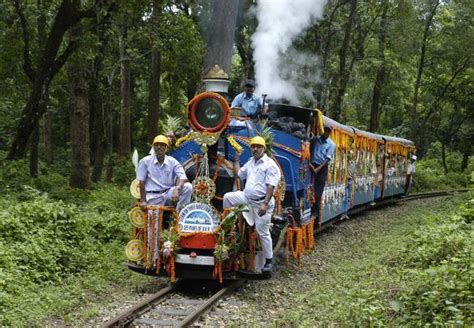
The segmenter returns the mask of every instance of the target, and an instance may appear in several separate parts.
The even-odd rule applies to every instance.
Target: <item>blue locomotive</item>
[[[129,212],[132,225],[132,237],[126,248],[130,269],[146,274],[170,276],[172,281],[177,277],[205,278],[222,280],[235,277],[243,273],[259,273],[264,260],[259,248],[259,242],[255,231],[245,220],[246,208],[223,209],[222,200],[225,193],[241,188],[243,182],[233,175],[232,164],[235,153],[239,151],[241,165],[251,157],[249,142],[253,136],[265,134],[270,144],[271,155],[281,169],[282,177],[275,194],[276,204],[273,217],[272,236],[275,251],[283,247],[287,259],[293,258],[300,262],[303,252],[314,247],[314,230],[332,220],[337,219],[350,208],[372,203],[384,198],[400,196],[407,192],[407,170],[409,158],[416,150],[412,141],[375,134],[344,125],[324,116],[317,110],[283,104],[269,104],[268,119],[264,121],[252,120],[229,108],[227,100],[217,93],[203,92],[188,103],[187,112],[189,131],[177,141],[170,154],[184,166],[189,181],[193,183],[194,190],[192,202],[180,209],[162,206],[149,206],[145,212],[136,206]],[[318,216],[310,211],[315,200],[310,165],[310,138],[321,133],[325,125],[333,128],[330,137],[336,145],[335,157],[331,162]],[[347,191],[349,165],[354,167],[352,187]],[[131,183],[132,195],[137,195],[137,184]]]

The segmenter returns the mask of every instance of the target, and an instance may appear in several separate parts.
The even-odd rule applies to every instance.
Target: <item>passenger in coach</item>
[[[415,163],[417,159],[417,156],[415,155],[410,155],[410,159],[408,167],[407,172],[405,187],[405,194],[406,194],[411,190],[413,182],[413,174],[414,174],[416,169],[415,167]]]
[[[224,195],[223,202],[223,207],[228,208],[236,206],[240,204],[248,204],[250,211],[249,215],[246,219],[250,226],[255,225],[255,227],[261,242],[263,252],[266,260],[261,272],[271,272],[273,254],[270,227],[271,218],[275,204],[274,192],[280,180],[281,176],[280,170],[274,160],[265,154],[266,145],[265,140],[261,137],[257,136],[252,138],[250,144],[252,155],[253,155],[241,169],[237,152],[234,158],[234,174],[238,174],[241,179],[246,180],[244,191],[229,192]]]
[[[349,158],[347,172],[347,178],[345,192],[345,207],[344,212],[341,217],[340,219],[342,220],[347,219],[345,220],[349,219],[348,212],[349,210],[352,206],[352,194],[353,184],[355,180],[356,176],[356,164],[354,158],[355,158],[353,150],[349,150]]]
[[[333,158],[335,150],[335,143],[329,138],[331,131],[331,127],[325,126],[323,135],[314,137],[312,141],[311,150],[311,162],[310,167],[314,175],[314,190],[316,198],[315,204],[312,211],[315,217],[319,217],[319,214],[321,205],[321,201],[328,173],[328,164]]]
[[[153,142],[153,149],[154,153],[147,156],[140,160],[137,170],[137,176],[140,186],[140,206],[143,210],[146,205],[173,205],[177,203],[178,209],[190,202],[192,191],[192,185],[188,181],[183,166],[174,158],[165,154],[170,144],[169,139],[163,135],[158,135]]]
[[[231,105],[232,108],[242,108],[243,116],[247,116],[251,118],[256,118],[258,114],[266,114],[267,110],[267,106],[264,106],[262,98],[255,94],[254,95],[255,85],[255,81],[250,79],[246,81],[244,87],[244,91],[235,97]]]

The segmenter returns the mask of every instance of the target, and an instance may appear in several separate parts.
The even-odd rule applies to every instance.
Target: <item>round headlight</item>
[[[229,120],[230,110],[226,100],[218,94],[207,92],[199,95],[192,99],[188,106],[188,116],[191,127],[195,130],[202,132],[217,132],[223,129]]]

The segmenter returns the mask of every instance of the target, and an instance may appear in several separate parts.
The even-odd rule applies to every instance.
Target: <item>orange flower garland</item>
[[[289,251],[290,252],[291,252],[293,256],[298,262],[298,265],[300,268],[301,264],[301,259],[303,252],[303,229],[301,228],[288,228],[287,232],[286,255],[286,264],[288,264]],[[296,246],[295,243],[295,235],[296,237]]]
[[[145,216],[143,240],[144,246],[144,255],[143,260],[144,258],[144,264],[146,268],[148,264],[148,254],[147,250],[148,244],[147,245],[148,233],[147,235],[148,229],[148,211],[146,211]]]
[[[170,279],[171,283],[174,283],[176,279],[174,278],[176,277],[175,272],[175,260],[174,255],[171,255],[169,259],[170,263]]]
[[[302,141],[301,146],[301,161],[305,160],[309,160],[310,158],[310,143],[307,141]]]
[[[156,242],[155,243],[156,238],[155,233],[155,223],[156,219],[154,213],[151,218],[151,237],[150,258],[147,264],[147,269],[149,269],[152,267],[155,250],[155,246]]]

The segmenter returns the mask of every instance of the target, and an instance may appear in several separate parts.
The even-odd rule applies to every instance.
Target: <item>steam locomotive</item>
[[[233,158],[238,151],[242,166],[251,156],[249,143],[252,136],[261,135],[270,136],[270,155],[277,163],[283,175],[275,193],[276,205],[273,215],[271,231],[275,252],[283,248],[285,259],[301,262],[304,251],[314,248],[314,232],[316,228],[338,218],[351,207],[357,207],[389,197],[397,197],[406,193],[406,182],[409,157],[415,150],[414,142],[404,139],[375,134],[339,123],[323,115],[319,110],[283,104],[269,104],[268,120],[264,122],[242,117],[239,112],[229,108],[227,100],[218,93],[204,92],[192,99],[187,106],[188,131],[179,139],[169,153],[183,165],[189,180],[193,185],[193,201],[179,209],[165,206],[150,206],[143,212],[136,201],[129,215],[132,226],[132,237],[126,248],[129,269],[145,274],[167,276],[173,281],[178,277],[225,280],[235,278],[242,274],[259,275],[264,262],[257,233],[246,223],[246,206],[223,210],[222,200],[225,193],[243,188],[243,181],[233,174]],[[310,137],[321,133],[325,126],[332,127],[331,138],[337,146],[334,157],[330,164],[319,215],[315,217],[310,214],[315,200],[312,182],[313,177],[310,167]],[[350,160],[355,165],[356,169],[351,195],[352,203],[348,205],[346,187]],[[138,184],[136,180],[131,186],[131,194],[139,198]]]

